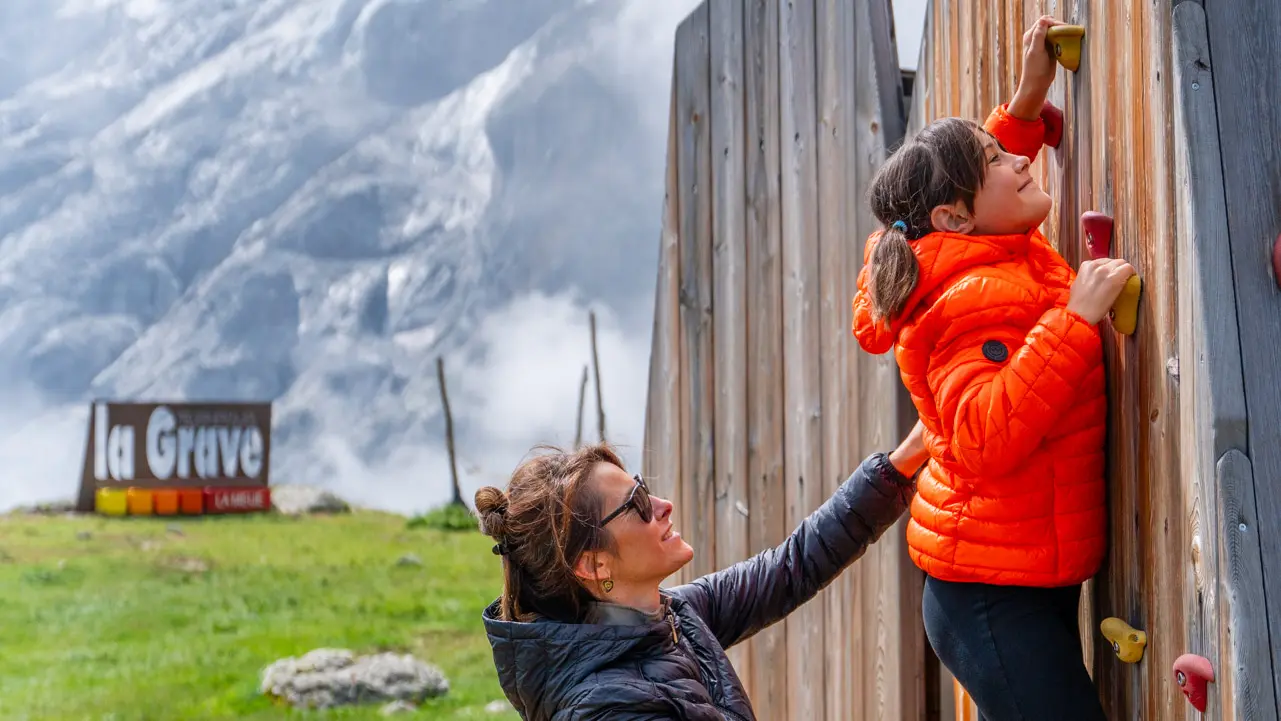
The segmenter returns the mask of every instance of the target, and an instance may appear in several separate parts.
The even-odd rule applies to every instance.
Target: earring
[[[607,594],[611,592],[614,586],[614,582],[610,578],[603,581],[602,585],[603,591]]]

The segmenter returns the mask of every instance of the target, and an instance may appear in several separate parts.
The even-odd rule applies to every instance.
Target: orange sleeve
[[[1060,307],[1047,311],[1023,338],[1012,326],[999,322],[983,322],[978,318],[957,318],[957,323],[965,327],[931,355],[927,378],[953,456],[975,475],[1005,475],[1023,463],[1075,401],[1078,386],[1103,363],[1099,330],[1075,313]]]
[[[853,318],[851,328],[853,334],[865,352],[875,355],[881,355],[891,350],[895,339],[895,335],[885,320],[873,321],[871,299],[867,290],[870,274],[870,262],[871,254],[880,236],[878,232],[871,235],[865,245],[864,256],[864,263],[857,277],[857,291],[852,301],[852,310]]]
[[[995,137],[1008,152],[1027,157],[1034,162],[1045,140],[1045,124],[1042,118],[1030,121],[1013,116],[1008,111],[1008,103],[997,106],[992,110],[984,124],[985,129]]]

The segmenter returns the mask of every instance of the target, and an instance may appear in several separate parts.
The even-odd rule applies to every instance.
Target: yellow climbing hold
[[[1137,322],[1137,310],[1142,287],[1141,278],[1136,274],[1129,277],[1125,285],[1112,306],[1112,325],[1117,332],[1127,336],[1134,333]]]
[[[1057,25],[1047,29],[1046,33],[1047,43],[1052,50],[1057,61],[1070,71],[1074,72],[1078,71],[1081,54],[1081,40],[1085,33],[1085,27],[1074,25]]]
[[[1123,663],[1136,663],[1142,659],[1147,640],[1146,634],[1142,631],[1135,629],[1121,619],[1113,617],[1108,617],[1101,622],[1100,627],[1103,634],[1112,644],[1114,652]]]

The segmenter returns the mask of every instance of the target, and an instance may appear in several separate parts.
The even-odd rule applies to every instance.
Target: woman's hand
[[[1071,287],[1067,310],[1074,312],[1092,324],[1097,324],[1106,316],[1130,277],[1135,274],[1135,269],[1123,259],[1102,258],[1084,261],[1076,278]]]
[[[924,446],[923,435],[924,426],[919,419],[912,429],[896,449],[889,454],[889,460],[903,476],[909,478],[915,475],[928,458],[928,452]]]
[[[1029,121],[1036,120],[1040,115],[1050,86],[1054,81],[1058,65],[1046,41],[1046,32],[1050,27],[1065,24],[1048,15],[1043,15],[1023,35],[1023,67],[1018,87],[1007,109],[1011,115]]]

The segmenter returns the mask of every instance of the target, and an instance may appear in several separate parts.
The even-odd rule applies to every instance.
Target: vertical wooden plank
[[[816,119],[817,183],[817,213],[819,324],[818,347],[822,414],[819,467],[822,496],[828,497],[841,485],[850,469],[846,436],[846,363],[855,350],[849,343],[845,249],[852,242],[846,225],[847,137],[850,130],[846,117],[843,68],[845,16],[853,11],[847,0],[815,0],[817,115]],[[846,696],[852,641],[846,621],[850,603],[846,592],[848,585],[840,577],[819,596],[825,608],[825,668],[826,717],[831,721],[850,719]]]
[[[1255,515],[1253,476],[1235,462],[1220,466],[1226,452],[1247,448],[1247,414],[1230,247],[1223,240],[1228,232],[1214,83],[1204,9],[1197,3],[1183,3],[1173,11],[1175,162],[1179,230],[1178,277],[1181,475],[1188,494],[1187,503],[1192,562],[1184,592],[1191,652],[1206,656],[1217,671],[1217,687],[1204,717],[1210,721],[1243,718],[1277,718],[1269,675],[1258,670],[1270,668],[1258,533],[1237,530],[1239,516]],[[1220,627],[1231,633],[1220,641]]]
[[[656,284],[655,311],[647,410],[650,416],[644,443],[646,453],[642,472],[652,480],[656,495],[671,499],[680,499],[681,461],[680,367],[679,258],[678,238],[680,219],[677,143],[678,128],[674,65],[673,82],[669,107],[669,129],[665,183],[660,238],[658,275]],[[683,579],[679,572],[668,582],[678,582]]]
[[[960,117],[974,119],[978,114],[976,99],[973,92],[975,79],[976,45],[973,30],[975,3],[962,2],[951,6],[955,13],[955,25],[958,42],[957,47],[957,84],[954,91],[957,97]]]
[[[1281,227],[1281,155],[1275,139],[1281,135],[1281,111],[1274,100],[1281,96],[1281,49],[1275,41],[1276,30],[1281,27],[1281,4],[1254,0],[1220,0],[1208,6],[1207,15],[1218,118],[1220,133],[1229,234],[1240,335],[1249,341],[1241,345],[1248,420],[1248,453],[1253,473],[1258,517],[1257,536],[1261,546],[1265,606],[1271,635],[1273,695],[1281,701],[1281,619],[1281,482],[1281,374],[1277,374],[1277,358],[1281,357],[1281,291],[1267,261]],[[1260,658],[1250,671],[1261,684],[1268,659]]]
[[[1151,559],[1146,575],[1150,625],[1169,640],[1153,647],[1152,662],[1147,670],[1148,712],[1152,718],[1174,718],[1187,707],[1168,669],[1189,644],[1182,590],[1189,559],[1182,484],[1170,480],[1179,478],[1180,407],[1176,374],[1178,329],[1175,209],[1173,198],[1173,110],[1170,83],[1170,16],[1144,0],[1131,0],[1131,16],[1137,30],[1132,39],[1140,59],[1138,86],[1143,90],[1134,131],[1135,158],[1134,199],[1144,207],[1136,216],[1146,283],[1152,290],[1140,321],[1150,324],[1137,338],[1143,352],[1140,394],[1146,399],[1142,430],[1142,456],[1147,459],[1145,485],[1153,507],[1145,533],[1145,555]]]
[[[747,415],[749,515],[749,546],[754,553],[782,542],[788,532],[784,472],[784,433],[782,263],[780,200],[779,49],[779,9],[775,0],[744,0],[745,94],[747,151],[745,163],[746,199],[747,273],[751,302],[748,315],[747,360],[748,396]],[[788,710],[787,680],[790,676],[785,622],[760,631],[752,640],[754,662],[750,674],[750,691],[755,712],[759,719],[795,718]]]
[[[862,644],[864,687],[862,711],[856,718],[921,719],[937,691],[926,691],[926,656],[919,596],[923,576],[906,555],[904,520],[882,538],[860,565],[858,603],[861,607],[861,628],[870,637]],[[856,146],[855,178],[863,193],[889,147],[895,147],[903,138],[904,122],[897,86],[878,85],[876,72],[897,62],[877,40],[883,36],[890,4],[880,1],[856,4],[856,57],[855,132],[850,141]],[[914,411],[906,400],[892,353],[876,357],[864,355],[859,358],[857,419],[859,456],[891,447],[903,434],[903,411]],[[877,225],[860,196],[858,217],[852,221],[857,240],[856,251],[847,256],[851,280],[862,266],[862,243]],[[938,74],[928,71],[940,62],[936,52],[933,59],[917,77],[923,92],[932,94]]]
[[[723,568],[749,557],[746,413],[748,388],[746,366],[747,322],[748,311],[746,292],[747,261],[744,163],[745,155],[743,77],[743,5],[741,0],[709,0],[711,69],[712,73],[711,120],[713,220],[713,331],[715,358],[715,488],[716,568]],[[728,650],[729,657],[740,677],[751,679],[750,646],[742,644]]]
[[[712,330],[712,238],[711,155],[709,119],[710,63],[707,4],[702,4],[679,25],[676,34],[677,109],[681,132],[678,138],[678,176],[680,180],[680,208],[680,306],[683,335],[681,357],[682,472],[682,531],[695,550],[695,559],[689,564],[687,578],[695,578],[715,570],[714,467],[713,463],[714,397]]]
[[[861,267],[864,242],[875,226],[870,216],[865,196],[873,174],[883,159],[879,147],[883,129],[880,118],[881,99],[878,93],[868,3],[855,3],[848,15],[848,26],[845,36],[850,44],[845,73],[845,91],[848,99],[850,130],[846,147],[849,181],[846,188],[846,206],[849,210],[850,248],[845,257],[846,297],[847,309],[857,289],[857,275]],[[850,660],[849,676],[845,684],[848,689],[848,719],[871,718],[866,715],[866,700],[874,695],[874,665],[868,651],[875,645],[874,628],[868,624],[866,610],[869,580],[876,573],[867,556],[845,574],[850,596],[848,631],[855,650]],[[846,370],[846,393],[847,409],[845,441],[854,462],[861,460],[859,389],[864,357],[860,350],[851,354]],[[919,83],[914,95],[922,97]],[[853,337],[846,327],[844,335]],[[922,71],[918,63],[918,80]]]
[[[1256,503],[1255,484],[1251,460],[1236,448],[1227,451],[1218,461],[1216,472],[1220,493],[1218,527],[1221,533],[1220,556],[1220,588],[1230,612],[1219,616],[1219,645],[1227,662],[1216,667],[1223,677],[1219,700],[1222,708],[1218,718],[1274,721],[1280,715],[1275,690],[1269,683],[1267,671],[1270,664],[1275,664],[1276,647],[1269,645],[1269,630],[1266,623],[1263,562],[1258,534],[1260,519]]]
[[[1109,416],[1108,449],[1108,477],[1110,518],[1108,559],[1100,581],[1099,617],[1116,616],[1139,628],[1149,629],[1140,596],[1143,577],[1138,533],[1146,500],[1139,495],[1137,474],[1138,452],[1134,430],[1139,422],[1135,367],[1126,351],[1134,341],[1119,336],[1102,323],[1105,364],[1108,370]],[[1119,116],[1128,110],[1127,48],[1123,5],[1113,2],[1101,2],[1087,32],[1095,33],[1088,42],[1094,118],[1111,119],[1115,107],[1117,123],[1106,134],[1098,132],[1102,125],[1096,124],[1091,146],[1094,181],[1094,208],[1113,215],[1118,226],[1112,254],[1135,261],[1131,251],[1135,239],[1131,216],[1134,208],[1115,181],[1124,181],[1129,128]],[[1100,634],[1095,629],[1097,671],[1095,676],[1105,707],[1114,715],[1139,715],[1141,671],[1133,665],[1120,662]],[[1107,52],[1110,43],[1118,43],[1112,53]]]
[[[821,396],[819,360],[815,352],[820,342],[816,183],[815,17],[814,0],[791,0],[780,8],[780,116],[784,350],[785,462],[788,526],[795,526],[823,501],[821,457]],[[815,679],[824,678],[824,656],[816,650],[824,648],[825,627],[822,603],[808,602],[787,619],[789,710],[792,718],[818,719],[825,717],[825,694]]]

